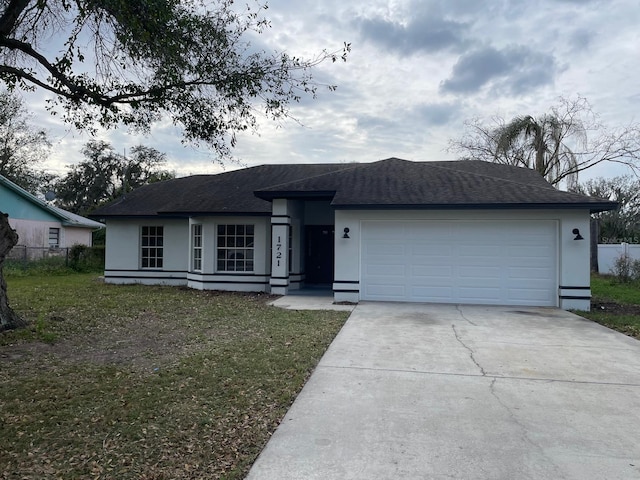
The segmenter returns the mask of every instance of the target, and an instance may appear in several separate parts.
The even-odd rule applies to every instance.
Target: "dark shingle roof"
[[[317,164],[295,165],[285,164],[283,165],[265,165],[212,175],[195,175],[147,185],[130,192],[125,196],[93,212],[92,217],[125,216],[153,216],[159,214],[174,214],[178,215],[204,213],[241,214],[271,214],[271,202],[255,197],[254,191],[274,185],[345,168],[345,164]]]
[[[183,214],[209,213],[214,214],[270,214],[271,208],[269,201],[275,198],[330,198],[335,208],[539,208],[588,208],[593,212],[617,208],[615,202],[557,190],[533,170],[478,161],[454,161],[414,162],[393,158],[371,163],[355,164],[266,165],[215,175],[187,177],[142,187],[123,198],[96,211],[93,216],[99,217],[128,215]]]

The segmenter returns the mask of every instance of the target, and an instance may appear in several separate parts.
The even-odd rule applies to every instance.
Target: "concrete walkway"
[[[375,479],[640,479],[640,342],[566,312],[554,309],[375,303],[358,304],[248,475],[249,480],[320,479],[324,480]]]

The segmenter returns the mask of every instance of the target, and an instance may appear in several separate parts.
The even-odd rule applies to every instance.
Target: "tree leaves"
[[[560,98],[559,104],[551,107],[550,112],[536,117],[529,115],[517,116],[508,122],[498,116],[494,120],[494,125],[486,125],[478,119],[467,123],[467,132],[462,138],[450,141],[450,150],[456,151],[468,158],[512,165],[535,169],[556,187],[565,184],[569,190],[576,187],[579,173],[602,162],[622,163],[634,171],[638,169],[637,162],[640,158],[640,124],[634,124],[615,130],[608,129],[602,124],[586,99],[581,97],[573,99]]]
[[[81,129],[94,130],[98,125],[109,128],[125,125],[139,131],[146,131],[162,116],[167,114],[183,129],[185,142],[206,143],[222,156],[229,156],[235,132],[256,129],[256,103],[263,104],[267,115],[276,118],[287,116],[290,102],[299,100],[301,94],[315,95],[318,85],[313,82],[310,70],[325,60],[346,61],[351,45],[346,43],[336,52],[323,52],[309,60],[276,52],[271,54],[253,49],[248,40],[249,35],[261,33],[270,24],[261,16],[266,6],[242,9],[229,0],[220,0],[215,2],[168,0],[138,0],[134,2],[122,0],[23,0],[5,3],[0,12],[0,78],[11,88],[37,87],[56,94],[48,107],[53,111],[62,110],[64,120]],[[65,50],[52,59],[38,46],[66,34]]]
[[[54,176],[37,169],[36,166],[45,159],[49,152],[50,144],[46,134],[43,130],[35,128],[30,122],[30,116],[24,105],[23,100],[15,95],[5,92],[0,92],[0,174],[32,193],[36,194],[52,180]]]
[[[118,154],[108,142],[94,140],[87,143],[82,151],[86,160],[70,167],[70,171],[56,183],[57,202],[58,206],[85,216],[99,206],[112,200],[134,189],[149,183],[174,178],[174,174],[162,168],[166,162],[166,155],[153,148],[140,145],[132,148],[128,156]]]

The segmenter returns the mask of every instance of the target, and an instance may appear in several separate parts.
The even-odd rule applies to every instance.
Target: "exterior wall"
[[[63,235],[64,237],[64,243],[60,246],[71,247],[74,245],[83,245],[92,246],[92,230],[88,228],[69,227],[65,227]]]
[[[130,220],[107,220],[105,263],[105,282],[110,283],[127,284],[132,283],[178,285],[187,285],[186,275],[188,266],[189,227],[187,219],[132,219]],[[163,269],[142,269],[140,256],[141,250],[140,239],[142,226],[164,226],[163,253]]]
[[[60,221],[54,220],[45,221],[17,219],[9,216],[9,223],[19,236],[18,245],[30,247],[45,248],[49,248],[49,228],[60,228],[60,242],[59,246],[63,247],[67,246],[66,239],[66,229],[63,228]]]
[[[291,238],[291,263],[289,266],[289,274],[290,288],[294,290],[299,289],[304,281],[304,238],[305,212],[305,202],[301,201],[291,201],[290,199],[289,203]]]
[[[590,286],[590,217],[589,212],[570,211],[563,213],[559,239],[560,251],[560,307],[566,310],[576,309],[586,311],[590,310],[591,291]],[[573,228],[578,228],[583,240],[574,240],[575,236],[572,232]]]
[[[60,228],[59,248],[67,248],[77,244],[92,246],[92,229],[75,227],[66,227],[62,225],[60,221],[44,221],[17,219],[9,217],[9,223],[19,236],[18,245],[29,247],[45,248],[49,248],[49,228]]]
[[[288,253],[289,249],[291,222],[291,213],[293,208],[294,202],[286,199],[274,199],[272,203],[271,232],[271,268],[270,289],[271,293],[281,295],[286,295],[290,287],[290,277],[289,258]]]
[[[38,221],[51,222],[59,222],[58,218],[44,209],[32,203],[16,193],[0,184],[0,199],[1,211],[9,215],[9,218]]]
[[[388,210],[336,210],[335,215],[335,231],[338,233],[349,227],[349,240],[336,233],[335,244],[335,278],[333,287],[336,301],[356,302],[360,300],[360,289],[361,267],[360,263],[361,233],[361,222],[368,220],[396,221],[405,220],[519,220],[526,218],[557,221],[559,226],[558,250],[558,306],[565,309],[588,310],[590,305],[589,238],[589,212],[564,210],[547,211],[543,210],[518,211],[514,210],[494,211],[488,210],[450,211]],[[572,232],[577,227],[585,240],[576,241]]]
[[[269,217],[257,217],[239,216],[237,217],[194,217],[189,220],[188,231],[188,242],[183,246],[188,256],[187,286],[202,290],[217,290],[255,292],[264,292],[268,291],[270,272],[270,226]],[[254,224],[254,272],[218,272],[216,263],[217,255],[217,227],[221,224]],[[195,224],[202,224],[202,271],[193,271],[193,254],[191,228]]]

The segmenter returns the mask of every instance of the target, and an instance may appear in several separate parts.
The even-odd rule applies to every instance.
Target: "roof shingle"
[[[182,178],[145,186],[130,193],[125,197],[96,211],[93,216],[142,216],[162,214],[271,214],[270,201],[275,198],[311,198],[321,196],[331,199],[335,208],[585,208],[593,212],[617,208],[615,202],[557,190],[533,170],[517,167],[470,160],[458,161],[414,162],[393,158],[370,163],[358,164],[306,164],[264,165],[216,175],[201,175]]]

